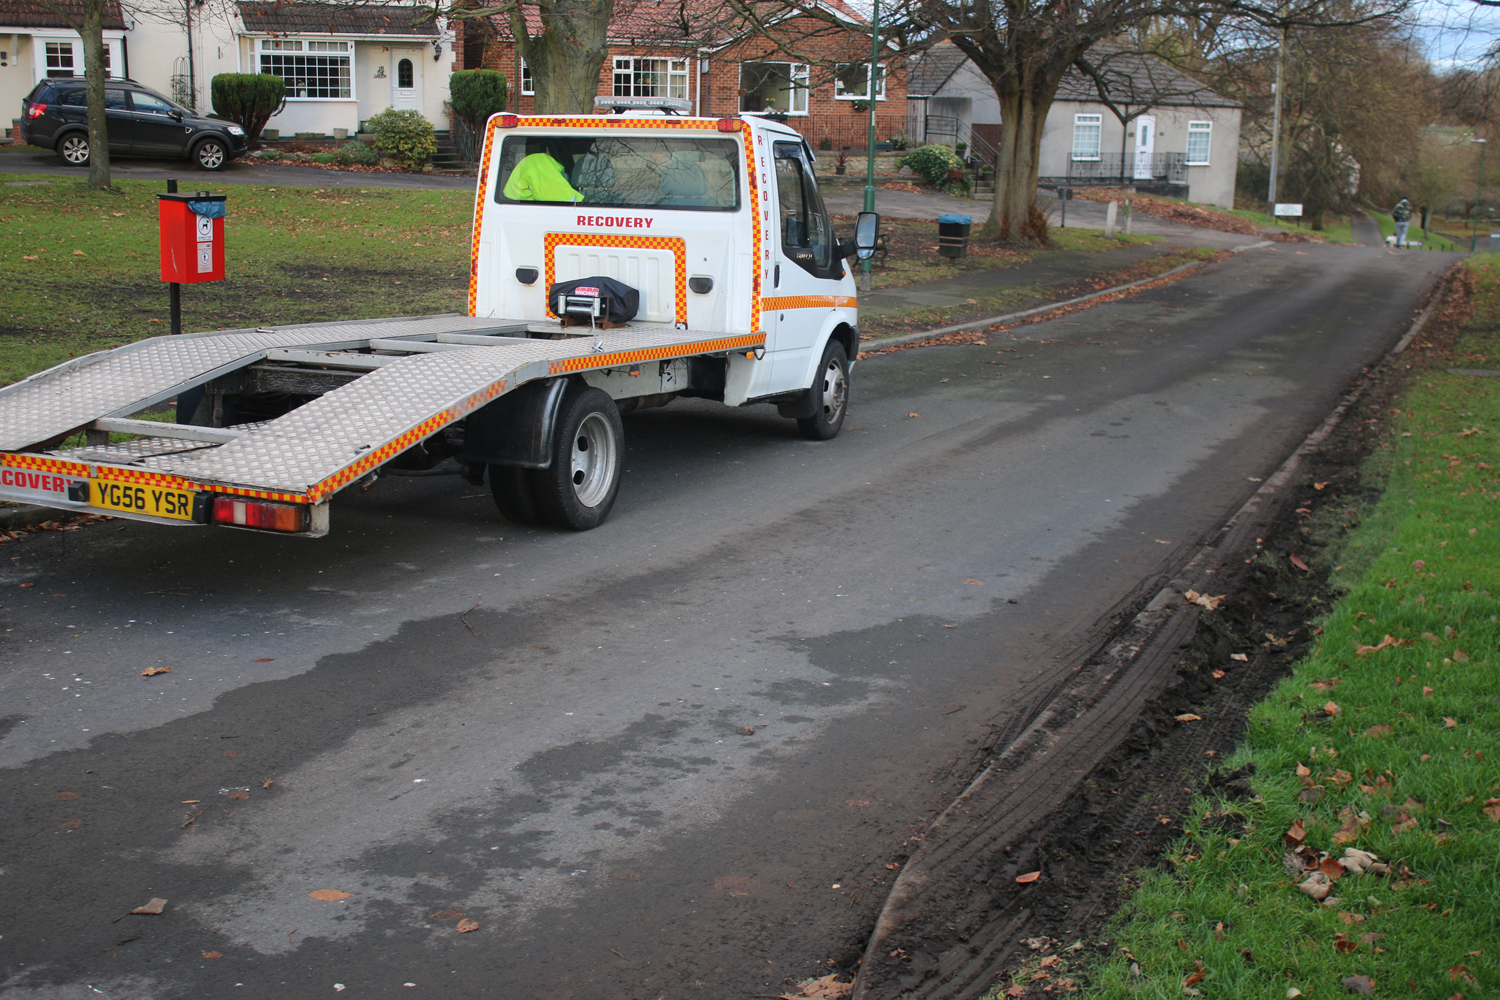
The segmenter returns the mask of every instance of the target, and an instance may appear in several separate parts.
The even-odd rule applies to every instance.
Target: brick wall
[[[805,135],[816,149],[826,137],[834,149],[863,149],[866,145],[868,112],[856,110],[856,101],[837,97],[834,79],[834,61],[867,62],[869,57],[869,35],[854,30],[834,34],[821,22],[796,19],[784,23],[783,30],[802,40],[793,47],[807,61],[807,114],[788,113],[787,124]],[[740,113],[744,84],[742,63],[790,63],[794,60],[766,38],[751,37],[716,52],[702,61],[708,70],[701,73],[697,45],[625,40],[610,46],[610,55],[601,66],[598,95],[613,95],[615,57],[687,59],[687,93],[701,116],[731,116]],[[895,134],[907,131],[906,64],[894,60],[886,66],[884,99],[875,101],[877,142],[886,142]],[[511,81],[512,109],[523,115],[535,112],[533,96],[522,94],[514,45],[503,36],[483,48],[483,67],[503,71]],[[788,110],[789,95],[780,90],[776,110]],[[745,110],[764,110],[758,106]]]

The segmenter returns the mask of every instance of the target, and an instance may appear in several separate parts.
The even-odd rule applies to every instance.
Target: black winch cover
[[[598,297],[604,300],[603,318],[612,323],[624,323],[635,317],[639,308],[640,294],[638,290],[618,280],[603,276],[594,276],[552,284],[549,289],[548,304],[555,312],[559,295]]]

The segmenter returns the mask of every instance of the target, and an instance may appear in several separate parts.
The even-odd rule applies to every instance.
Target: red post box
[[[177,284],[224,280],[225,273],[224,219],[227,195],[159,193],[159,223],[162,281]]]

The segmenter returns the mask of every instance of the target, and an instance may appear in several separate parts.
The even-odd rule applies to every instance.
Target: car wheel
[[[498,509],[506,519],[520,526],[534,526],[546,523],[536,502],[534,486],[535,470],[514,466],[493,464],[488,466],[491,491]]]
[[[72,166],[82,167],[88,165],[90,158],[90,144],[86,133],[73,132],[66,135],[57,145],[57,152],[66,163]]]
[[[229,161],[228,151],[224,142],[216,138],[209,138],[199,142],[193,149],[191,156],[193,160],[202,170],[215,171],[222,169]]]
[[[849,387],[848,361],[844,347],[840,342],[830,339],[827,345],[810,390],[817,407],[812,417],[798,419],[799,432],[806,438],[813,440],[830,440],[838,434],[848,409]]]
[[[617,496],[623,464],[623,426],[616,403],[608,394],[597,388],[574,388],[563,400],[555,427],[551,467],[534,472],[537,504],[546,521],[553,526],[581,531],[596,527],[606,519]]]

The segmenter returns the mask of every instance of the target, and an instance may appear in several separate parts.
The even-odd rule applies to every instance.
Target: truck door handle
[[[779,288],[780,265],[779,263],[774,266],[773,285],[774,288]]]

